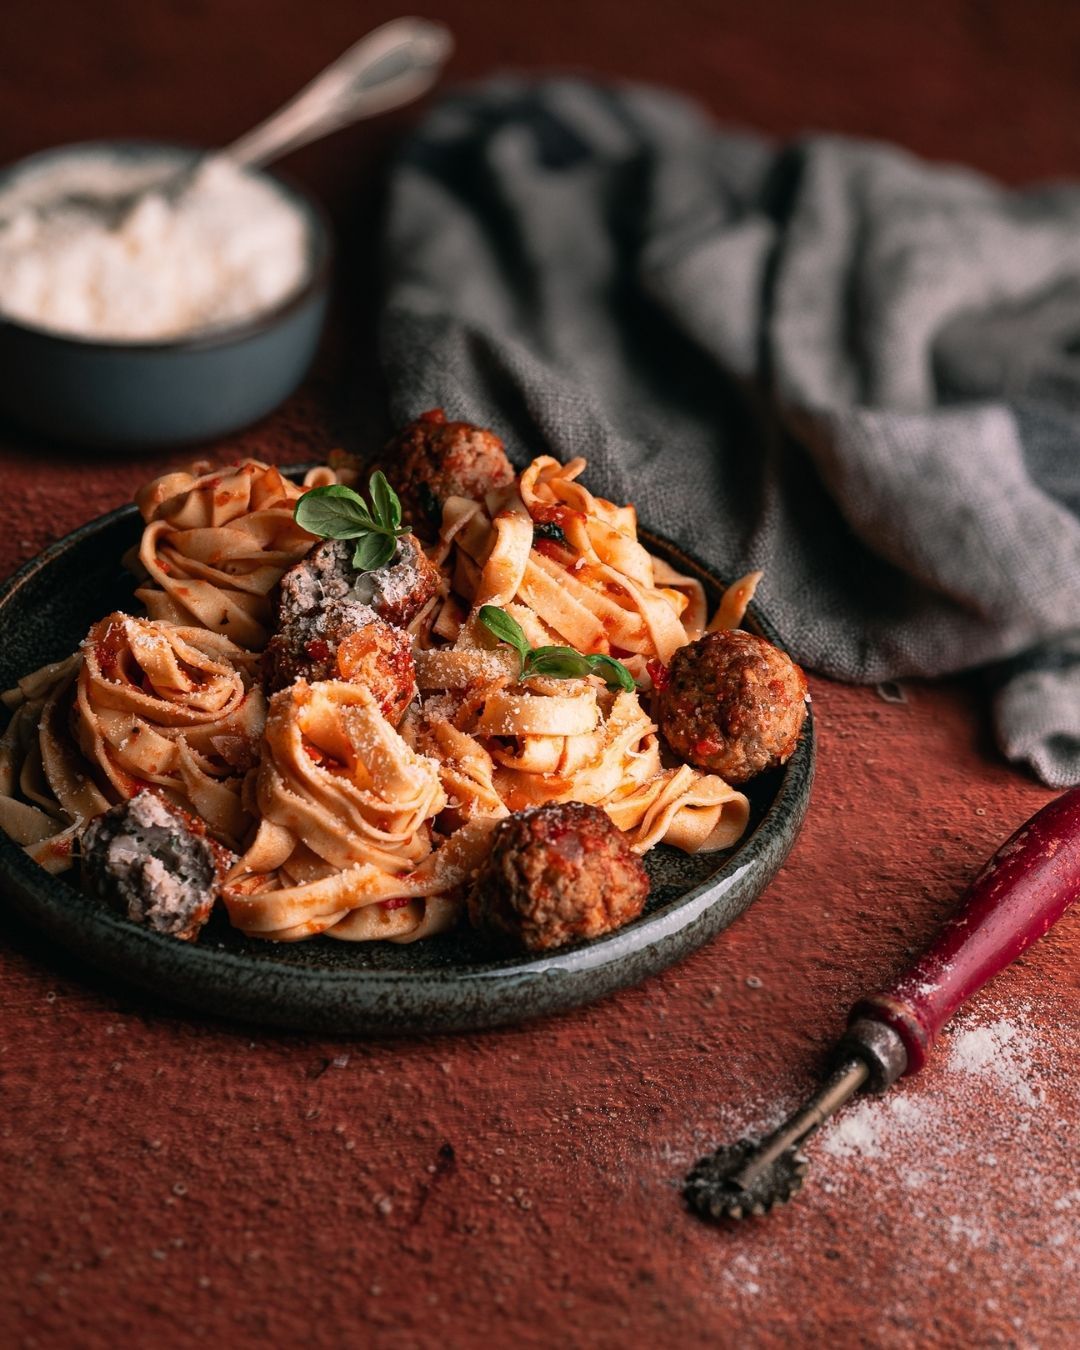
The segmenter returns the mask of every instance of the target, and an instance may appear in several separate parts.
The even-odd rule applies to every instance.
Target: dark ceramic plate
[[[185,944],[144,930],[86,898],[69,881],[49,875],[0,832],[0,887],[17,913],[56,942],[110,975],[203,1011],[265,1024],[367,1036],[473,1029],[520,1020],[592,1001],[663,969],[712,938],[742,913],[773,877],[789,851],[806,811],[815,761],[812,719],[788,765],[751,783],[752,815],[748,831],[735,850],[693,857],[660,845],[645,858],[653,887],[645,912],[637,920],[610,936],[542,957],[497,956],[480,936],[464,928],[410,945],[342,943],[324,937],[292,945],[248,940],[215,917],[195,944]],[[133,506],[105,515],[58,542],[18,572],[0,592],[0,691],[44,663],[70,654],[95,620],[114,609],[132,609],[132,580],[121,568],[120,557],[138,538],[140,521]],[[683,571],[700,578],[715,603],[721,584],[708,570],[670,545],[644,533],[647,544]],[[753,609],[747,625],[773,638],[766,620]]]

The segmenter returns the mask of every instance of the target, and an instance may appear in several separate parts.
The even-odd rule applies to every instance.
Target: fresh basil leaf
[[[544,646],[530,652],[523,665],[522,678],[529,678],[535,675],[539,675],[562,679],[583,678],[589,675],[591,670],[588,659],[572,648],[563,646]]]
[[[369,491],[376,522],[387,530],[397,530],[402,521],[402,510],[400,500],[381,469],[371,475],[369,482]]]
[[[584,655],[571,647],[548,645],[531,650],[524,631],[513,617],[499,608],[489,605],[481,607],[478,618],[497,638],[515,647],[521,656],[520,680],[525,680],[537,676],[561,679],[585,678],[594,672],[604,679],[609,689],[633,691],[636,686],[630,671],[618,660],[605,654]]]
[[[374,524],[367,507],[362,498],[352,489],[339,484],[310,489],[301,496],[294,507],[294,519],[301,528],[316,536],[335,539],[355,538],[372,529]]]
[[[353,557],[353,567],[362,572],[378,570],[388,565],[394,558],[397,548],[395,539],[390,535],[369,531],[358,539]]]
[[[516,649],[524,662],[530,654],[530,647],[525,634],[518,622],[509,614],[495,606],[485,605],[480,608],[478,615],[480,621],[495,636],[501,641],[507,642]]]
[[[585,658],[592,671],[604,679],[609,689],[614,691],[620,689],[630,692],[635,690],[636,684],[630,671],[623,663],[606,654],[592,654]]]
[[[567,542],[563,529],[556,522],[542,522],[534,524],[534,536],[562,543]]]

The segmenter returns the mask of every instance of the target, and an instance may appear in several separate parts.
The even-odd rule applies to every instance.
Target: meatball
[[[806,716],[807,680],[802,670],[784,653],[764,639],[739,629],[713,632],[678,650],[671,661],[664,687],[659,690],[654,713],[664,738],[677,756],[698,767],[715,773],[734,784],[741,784],[765,770],[784,762],[794,750]]]
[[[432,409],[408,424],[388,445],[381,458],[382,467],[401,498],[405,517],[427,538],[437,534],[443,504],[451,495],[481,500],[490,489],[508,485],[514,479],[514,470],[507,457],[501,439],[492,432],[465,422],[448,421],[442,409]]]
[[[261,656],[261,672],[264,689],[269,696],[301,679],[311,682],[336,678],[336,656],[341,640],[377,619],[370,608],[339,601],[327,602],[323,609],[294,617],[280,628],[270,640]]]
[[[297,618],[322,609],[331,601],[351,602],[370,607],[379,618],[398,626],[405,627],[436,593],[441,583],[440,572],[427,557],[418,539],[412,534],[400,537],[396,556],[388,566],[371,572],[359,572],[352,567],[353,541],[328,540],[315,546],[303,560],[285,573],[280,584],[278,607],[278,625],[281,629]]]
[[[374,696],[384,716],[395,726],[399,723],[416,694],[416,680],[411,641],[404,630],[378,620],[342,638],[337,648],[334,678],[365,685]]]
[[[303,678],[310,683],[322,680],[341,680],[365,685],[373,694],[383,715],[396,727],[417,692],[410,634],[379,619],[368,605],[339,600],[327,602],[323,608],[294,618],[272,638],[262,656],[263,685],[269,695]]]
[[[467,901],[472,925],[512,940],[529,951],[540,951],[599,936],[627,923],[641,912],[649,891],[649,882],[642,862],[604,811],[594,806],[573,802],[542,806],[506,817],[494,828],[490,855],[478,871]]]
[[[397,555],[388,567],[361,574],[352,567],[352,541],[326,541],[315,546],[301,562],[286,572],[281,581],[278,604],[278,629],[262,656],[263,683],[269,694],[300,680],[342,679],[367,685],[384,715],[396,726],[417,691],[410,639],[404,628],[435,593],[442,581],[437,568],[429,561],[414,534],[399,539]]]
[[[153,791],[142,791],[92,820],[81,835],[80,848],[82,875],[86,888],[129,919],[154,931],[188,941],[194,940],[209,917],[226,870],[235,859],[232,854],[208,838],[200,823]]]

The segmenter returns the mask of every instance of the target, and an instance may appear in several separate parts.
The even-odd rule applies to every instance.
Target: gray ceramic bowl
[[[0,414],[40,435],[85,446],[136,449],[197,442],[229,433],[252,423],[276,407],[300,383],[315,354],[325,316],[331,250],[329,232],[320,208],[296,187],[267,174],[303,214],[308,223],[311,248],[308,274],[300,290],[276,307],[242,323],[168,341],[127,343],[75,338],[0,316]],[[173,157],[179,169],[198,152],[189,148],[149,141],[101,141],[62,146],[21,161],[0,173],[0,189],[18,174],[53,157],[107,150],[134,157]]]

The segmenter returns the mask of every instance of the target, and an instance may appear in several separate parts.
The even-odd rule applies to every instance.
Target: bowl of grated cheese
[[[59,147],[31,157],[0,173],[0,414],[45,437],[89,446],[138,449],[199,442],[245,427],[273,409],[299,384],[314,357],[326,313],[331,243],[321,210],[305,193],[270,173],[240,167],[185,147],[154,142],[104,141]],[[118,217],[111,205],[131,193],[140,194],[133,208]],[[196,165],[180,191],[168,190],[178,174]]]

